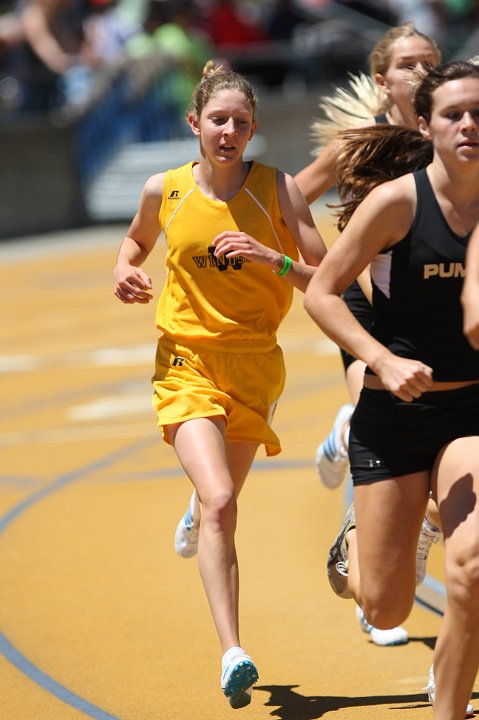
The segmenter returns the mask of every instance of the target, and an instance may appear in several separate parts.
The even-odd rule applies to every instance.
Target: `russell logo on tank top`
[[[424,273],[423,275],[424,279],[429,279],[434,277],[445,278],[463,278],[465,275],[465,268],[463,264],[458,262],[453,262],[449,263],[436,263],[424,265]]]
[[[179,190],[172,190],[169,195],[168,198],[170,200],[179,200],[180,198]]]

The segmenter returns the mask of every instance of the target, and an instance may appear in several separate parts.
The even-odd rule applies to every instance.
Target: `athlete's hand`
[[[217,257],[224,255],[229,258],[241,256],[249,260],[268,265],[272,267],[277,267],[277,259],[280,253],[268,247],[263,245],[246,233],[238,231],[224,231],[215,237],[211,244],[215,247],[214,255]]]
[[[145,271],[138,267],[123,263],[117,264],[114,270],[114,293],[119,300],[126,304],[139,303],[146,304],[154,297],[149,291],[152,287],[151,279]]]
[[[433,380],[433,372],[432,368],[419,361],[403,358],[389,353],[389,356],[382,361],[381,366],[376,371],[384,387],[402,400],[408,402],[418,398],[431,387]]]

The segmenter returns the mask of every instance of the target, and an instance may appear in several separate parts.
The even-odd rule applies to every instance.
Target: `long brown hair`
[[[433,153],[432,143],[422,137],[419,131],[396,125],[379,124],[369,127],[348,129],[338,133],[339,147],[335,165],[336,187],[341,203],[328,205],[336,210],[338,230],[342,231],[356,208],[371,190],[378,185],[425,167],[432,161]]]

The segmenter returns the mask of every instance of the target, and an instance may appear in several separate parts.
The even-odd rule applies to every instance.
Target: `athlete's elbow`
[[[310,280],[305,290],[304,294],[303,305],[307,313],[319,324],[319,320],[321,313],[321,294],[319,293],[313,276]]]

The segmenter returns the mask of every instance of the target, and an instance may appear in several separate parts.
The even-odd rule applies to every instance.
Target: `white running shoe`
[[[185,558],[190,558],[197,554],[198,544],[199,528],[194,525],[194,510],[196,493],[193,492],[186,512],[179,522],[176,529],[175,536],[175,549],[177,554]]]
[[[425,518],[424,518],[421,529],[416,552],[416,586],[420,585],[425,580],[427,561],[432,543],[437,544],[441,538],[441,531],[436,528],[432,528]]]
[[[238,709],[246,706],[251,703],[252,693],[252,687],[257,681],[259,676],[256,668],[250,657],[244,653],[235,656],[224,666],[221,679],[221,687],[225,695],[229,700],[230,706],[234,709]]]
[[[316,454],[316,465],[319,476],[323,484],[330,489],[335,489],[344,481],[347,471],[349,463],[348,456],[348,452],[342,440],[342,434],[344,426],[349,420],[354,410],[353,404],[345,404],[339,410],[336,416],[333,427],[327,438],[323,442],[317,449]]]
[[[379,646],[392,646],[406,644],[409,640],[408,632],[403,628],[398,626],[391,629],[383,630],[376,628],[368,622],[362,610],[359,606],[356,606],[356,615],[359,623],[363,631],[369,634],[372,642]]]
[[[433,665],[431,665],[429,672],[428,685],[423,689],[427,691],[429,703],[434,706],[435,696],[435,682]],[[468,702],[466,709],[465,718],[474,718],[474,710],[471,704]]]

